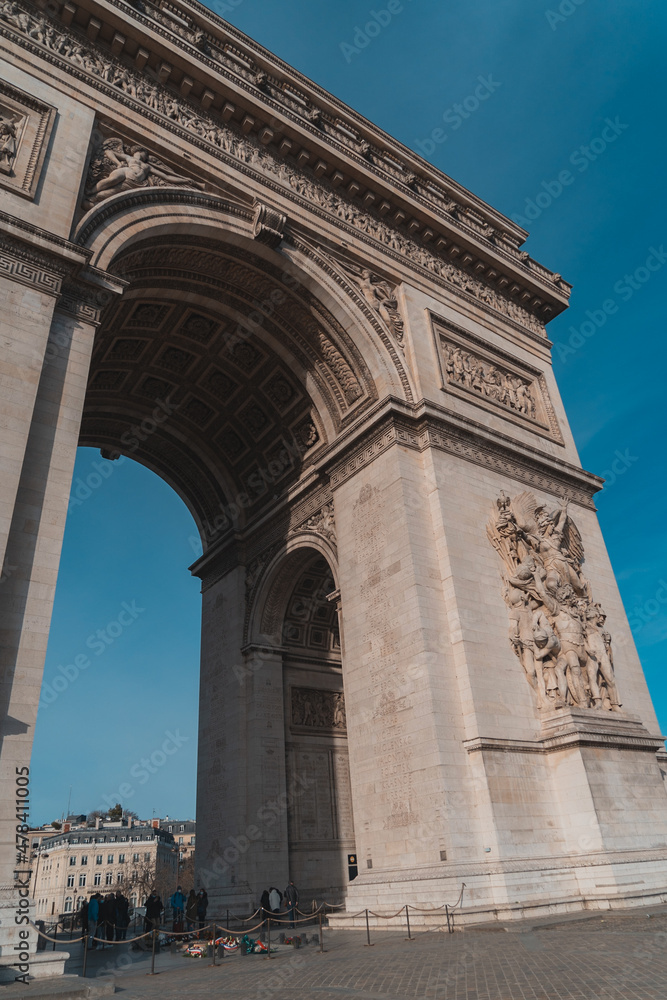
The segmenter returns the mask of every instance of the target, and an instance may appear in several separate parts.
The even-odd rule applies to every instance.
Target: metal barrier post
[[[216,933],[217,927],[216,929],[216,924],[214,921],[213,928],[213,965],[216,966],[216,951],[217,947],[216,942],[217,935]]]
[[[366,908],[365,914],[367,934],[367,946],[373,946],[370,941],[369,918],[369,912]]]
[[[271,919],[269,916],[267,919],[267,954],[265,957],[269,959],[271,958]]]
[[[54,932],[54,937],[52,951],[55,952],[57,935],[58,929],[58,924],[56,921]]]
[[[408,934],[407,940],[410,941],[416,940],[411,936],[410,922],[409,919],[409,904],[406,904],[405,909]]]
[[[157,937],[157,929],[153,926],[152,937],[152,949],[151,966],[151,970],[150,975],[154,975],[155,973],[154,969]]]
[[[87,965],[88,949],[88,934],[86,933],[84,937],[84,945],[83,962],[82,977],[85,978],[86,976]]]
[[[227,922],[226,926],[228,930],[230,926],[230,917],[229,910],[227,907]]]
[[[319,926],[320,948],[320,953],[322,954],[324,953],[323,942],[322,916],[321,908],[318,915],[319,919]]]

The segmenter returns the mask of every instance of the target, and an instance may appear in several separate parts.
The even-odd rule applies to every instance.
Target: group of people
[[[202,889],[197,893],[191,889],[187,898],[179,884],[169,900],[173,917],[173,932],[193,931],[204,926],[208,907],[208,898],[206,890]],[[154,890],[146,900],[145,915],[145,930],[149,931],[159,926],[164,909],[164,905],[158,893]]]
[[[273,914],[280,915],[283,910],[283,905],[286,907],[287,915],[292,927],[295,927],[296,914],[299,898],[297,889],[293,881],[290,881],[283,894],[276,887],[272,887],[263,891],[261,896],[259,908],[259,916],[263,918]]]
[[[126,935],[130,920],[129,912],[130,908],[129,900],[119,890],[115,894],[111,893],[104,896],[100,893],[96,893],[88,900],[84,900],[78,914],[78,918],[84,935],[88,935],[90,939],[89,945],[92,949],[97,947],[98,939],[112,941],[121,941],[126,939]]]

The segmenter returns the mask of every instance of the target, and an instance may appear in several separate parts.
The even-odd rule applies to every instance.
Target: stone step
[[[57,978],[41,979],[30,982],[26,985],[19,983],[3,986],[1,992],[2,1000],[50,1000],[94,1000],[99,997],[106,997],[115,993],[115,982],[106,977],[102,980],[89,980],[78,976],[64,975]]]

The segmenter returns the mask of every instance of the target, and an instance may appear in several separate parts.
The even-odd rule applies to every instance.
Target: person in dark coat
[[[191,931],[196,927],[197,921],[197,910],[198,900],[194,888],[192,888],[189,893],[186,903],[186,910],[187,930]]]
[[[208,906],[208,897],[205,889],[201,889],[198,894],[197,899],[197,914],[198,926],[200,929],[205,925],[206,919],[206,914]]]
[[[94,949],[98,946],[95,938],[99,936],[97,932],[98,924],[100,920],[100,895],[97,893],[92,895],[88,904],[88,913],[87,913],[90,938],[90,948]]]
[[[284,895],[285,901],[288,908],[289,918],[291,922],[291,926],[295,928],[296,912],[299,898],[297,890],[293,881],[290,881],[289,885],[286,888]]]
[[[88,914],[88,899],[84,898],[80,909],[77,914],[77,920],[82,932],[82,936],[87,936],[89,927]]]
[[[115,918],[116,926],[116,940],[126,940],[127,928],[129,924],[129,901],[119,889],[115,897],[115,910],[116,914]]]
[[[259,919],[265,919],[270,914],[271,910],[269,892],[266,888],[261,895],[259,910]]]
[[[159,926],[161,915],[164,907],[158,894],[154,889],[146,901],[145,920],[145,930],[149,931]]]
[[[100,921],[102,925],[102,932],[98,936],[111,942],[114,942],[115,932],[116,909],[114,895],[110,893],[106,895],[101,904],[100,909]]]

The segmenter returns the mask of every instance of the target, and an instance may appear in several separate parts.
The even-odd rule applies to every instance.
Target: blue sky
[[[557,377],[584,467],[610,479],[598,502],[601,523],[662,726],[667,730],[667,685],[662,664],[667,642],[667,551],[663,495],[665,487],[664,320],[661,310],[667,260],[654,270],[666,238],[664,186],[665,122],[664,49],[667,8],[658,0],[566,0],[551,5],[517,0],[470,0],[464,5],[432,0],[368,3],[349,0],[218,0],[211,8],[501,211],[518,219],[530,213],[528,250],[575,285],[569,311],[549,325]],[[144,815],[194,815],[200,587],[185,568],[193,559],[194,522],[178,497],[151,473],[126,460],[69,515],[45,676],[46,684],[79,654],[91,662],[39,715],[33,760],[34,822],[50,820],[66,809],[71,783],[73,810],[90,811],[125,783],[133,789],[125,804]],[[97,655],[85,642],[119,616],[124,601],[131,606],[119,635]],[[87,478],[99,456],[82,448],[74,477]],[[178,749],[167,754],[161,750],[167,732],[180,733]],[[486,97],[473,109],[476,88]],[[148,778],[141,759],[153,760]]]

